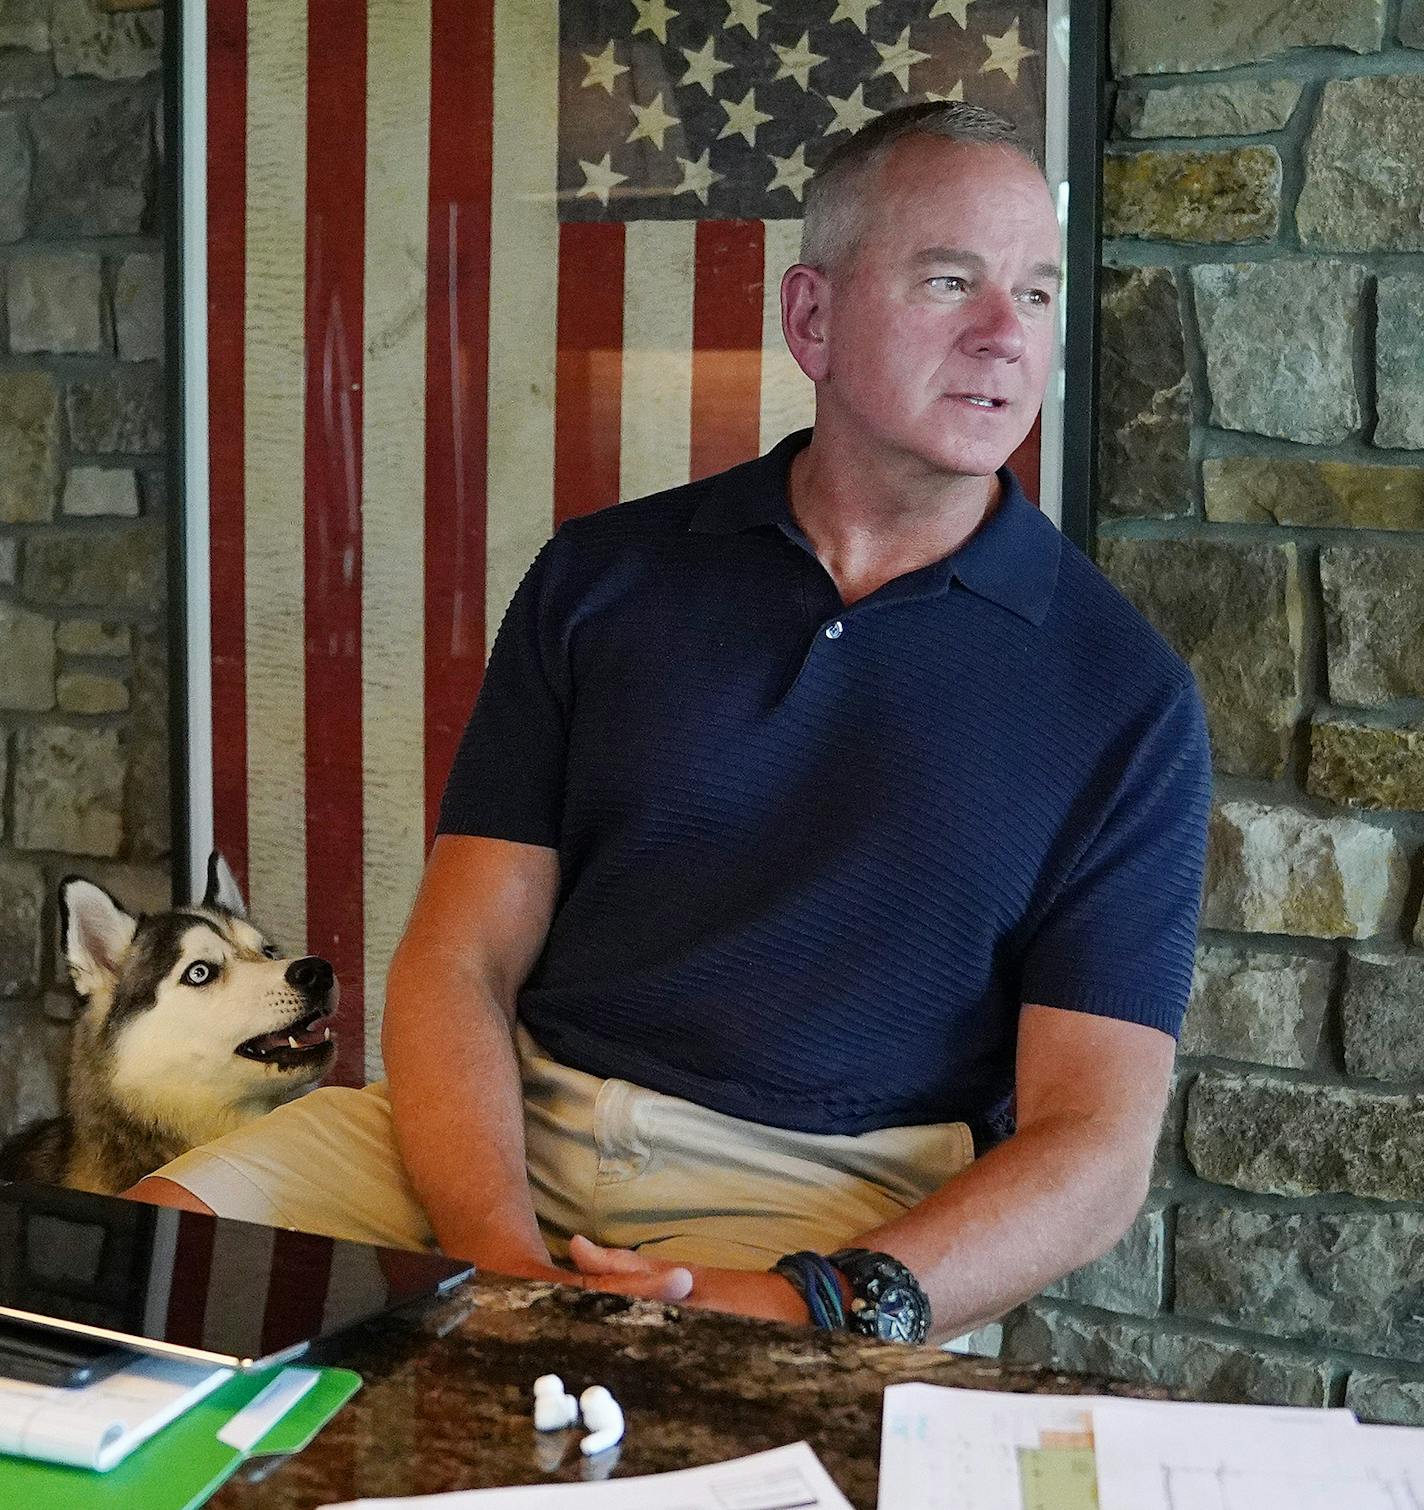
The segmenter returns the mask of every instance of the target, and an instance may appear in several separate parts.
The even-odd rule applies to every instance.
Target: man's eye
[[[180,978],[180,983],[190,986],[198,987],[207,984],[217,976],[217,967],[207,962],[201,961],[195,961],[187,967]]]
[[[1039,289],[1026,290],[1024,297],[1039,307],[1047,307],[1051,302],[1051,297],[1046,291]]]
[[[947,291],[957,291],[958,287],[963,287],[964,279],[956,275],[936,275],[927,280],[931,286],[945,288],[949,285],[955,285],[956,289],[950,289]]]

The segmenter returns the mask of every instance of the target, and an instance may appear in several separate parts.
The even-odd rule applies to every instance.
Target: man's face
[[[987,476],[1003,464],[1031,428],[1046,386],[1058,313],[1059,228],[1045,181],[1029,161],[1003,147],[912,137],[898,143],[867,186],[859,245],[846,264],[831,271],[825,374],[818,380],[817,420],[848,428],[864,444],[901,455],[918,471],[951,476]]]

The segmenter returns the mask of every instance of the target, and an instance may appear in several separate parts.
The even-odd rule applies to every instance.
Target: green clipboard
[[[323,1368],[314,1386],[246,1453],[219,1441],[217,1431],[282,1370],[278,1367],[234,1376],[105,1473],[0,1454],[0,1505],[9,1510],[130,1510],[141,1504],[145,1510],[195,1510],[250,1457],[299,1451],[361,1386],[360,1376],[346,1369]]]

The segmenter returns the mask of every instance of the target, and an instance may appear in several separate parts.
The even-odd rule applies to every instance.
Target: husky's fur
[[[24,1128],[0,1148],[0,1180],[35,1180],[106,1193],[122,1191],[180,1154],[253,1120],[317,1083],[334,1054],[325,1019],[336,1007],[338,988],[326,960],[286,957],[248,920],[242,895],[226,862],[216,852],[210,859],[206,895],[193,907],[135,917],[98,885],[71,876],[59,888],[63,951],[83,1007],[75,1023],[62,1115]]]

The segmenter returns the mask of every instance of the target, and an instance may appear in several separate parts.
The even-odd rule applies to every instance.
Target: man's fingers
[[[655,1266],[631,1249],[602,1247],[579,1234],[570,1239],[570,1256],[580,1272],[592,1275],[648,1273],[654,1272]]]
[[[624,1274],[584,1274],[572,1276],[572,1282],[580,1284],[587,1290],[596,1290],[636,1298],[668,1302],[678,1302],[687,1298],[693,1289],[693,1275],[688,1269],[677,1266],[671,1266],[653,1271]]]

